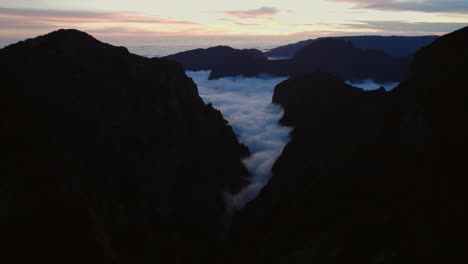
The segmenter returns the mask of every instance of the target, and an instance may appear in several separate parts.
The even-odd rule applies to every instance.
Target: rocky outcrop
[[[248,150],[238,143],[232,130],[220,113],[210,105],[204,105],[192,80],[186,76],[181,65],[161,59],[149,59],[131,54],[124,48],[105,44],[82,32],[74,30],[60,30],[40,37],[20,42],[0,50],[0,64],[2,95],[0,99],[0,142],[2,154],[0,188],[0,228],[3,259],[12,259],[8,263],[22,263],[41,260],[51,263],[193,263],[200,261],[209,262],[224,238],[227,223],[222,192],[239,190],[247,173],[239,158],[248,156]]]
[[[365,92],[349,86],[332,76],[319,72],[290,79],[277,86],[273,100],[285,107],[284,123],[296,126],[291,140],[274,166],[274,175],[259,197],[237,216],[231,242],[233,263],[246,260],[253,263],[391,263],[466,262],[467,209],[465,152],[468,146],[468,94],[465,77],[468,73],[467,61],[468,27],[442,37],[416,54],[409,79],[390,93],[383,91]]]
[[[423,47],[433,42],[439,36],[347,36],[345,37],[333,37],[333,38],[351,42],[356,48],[378,50],[392,56],[410,56]],[[278,47],[265,52],[265,55],[269,57],[295,57],[296,52],[316,41],[323,39],[322,37],[317,39],[311,39],[298,42],[299,43],[290,44]]]

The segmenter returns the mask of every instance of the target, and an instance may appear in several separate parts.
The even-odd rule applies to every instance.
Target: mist
[[[368,80],[364,80],[356,82],[346,81],[346,83],[355,87],[361,88],[367,91],[380,89],[378,88],[383,87],[386,91],[390,91],[397,87],[400,84],[397,82],[381,83],[377,83],[374,81],[370,79],[366,79]]]
[[[237,194],[225,193],[226,203],[230,208],[236,210],[242,208],[250,201],[256,198],[260,191],[268,182],[271,177],[273,165],[290,139],[289,135],[293,128],[278,125],[283,113],[282,107],[271,104],[274,87],[287,78],[266,76],[246,78],[242,77],[230,77],[213,80],[207,80],[211,71],[200,71],[198,72],[187,72],[187,75],[195,81],[198,87],[200,95],[205,103],[212,103],[215,108],[219,109],[229,122],[237,136],[239,141],[249,148],[251,155],[242,161],[250,173],[249,183]]]

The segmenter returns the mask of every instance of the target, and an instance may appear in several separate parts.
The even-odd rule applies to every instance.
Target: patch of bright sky
[[[434,13],[407,11],[390,11],[358,9],[351,3],[326,0],[272,0],[268,1],[260,0],[235,0],[230,1],[212,0],[199,0],[195,1],[179,0],[63,0],[0,0],[0,7],[7,8],[24,8],[44,10],[74,10],[100,12],[122,12],[172,20],[194,22],[199,24],[129,23],[116,20],[93,22],[86,21],[60,25],[55,22],[54,27],[75,27],[80,29],[110,32],[111,28],[120,29],[126,28],[128,34],[141,34],[158,33],[178,35],[284,35],[314,33],[318,35],[351,34],[363,33],[396,34],[388,29],[367,28],[362,26],[354,27],[352,25],[362,25],[363,21],[397,21],[407,23],[468,23],[468,15],[464,14],[444,13]],[[240,18],[224,13],[224,11],[242,10],[246,11],[259,9],[261,7],[271,7],[277,10],[277,14],[272,14],[271,19],[261,18]],[[414,30],[408,34],[425,34]],[[406,33],[398,30],[397,35]],[[446,33],[444,32],[430,32],[434,33]]]

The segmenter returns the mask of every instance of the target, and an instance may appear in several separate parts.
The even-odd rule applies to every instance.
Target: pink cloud
[[[43,10],[41,9],[13,9],[0,7],[0,19],[4,19],[10,21],[12,24],[15,20],[19,24],[25,24],[25,21],[31,21],[31,26],[38,23],[41,24],[62,24],[65,26],[70,26],[70,24],[97,23],[124,23],[147,24],[159,24],[182,25],[198,25],[199,23],[188,21],[173,20],[164,18],[158,18],[135,12],[104,12],[82,11]]]
[[[271,19],[277,14],[280,12],[278,9],[271,7],[261,7],[257,9],[243,10],[232,10],[222,11],[219,13],[223,13],[229,16],[235,17],[238,18],[261,19]]]

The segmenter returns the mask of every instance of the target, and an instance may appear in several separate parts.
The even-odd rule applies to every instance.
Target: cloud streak
[[[118,39],[139,38],[148,38],[152,36],[170,35],[205,34],[211,33],[213,29],[196,22],[158,17],[139,12],[100,12],[94,11],[72,10],[37,9],[29,8],[6,8],[0,6],[0,37],[8,44],[22,39],[44,34],[62,28],[74,28],[95,34],[100,38],[105,39],[113,38],[119,41]]]
[[[408,11],[445,13],[468,13],[468,5],[466,0],[399,0],[327,0],[329,1],[350,3],[354,4],[354,7],[358,9],[372,9],[379,10],[402,11]]]
[[[236,25],[243,26],[258,26],[261,24],[255,23],[248,23],[240,22],[235,20],[222,18],[220,18],[216,20],[227,22],[229,22]]]
[[[271,19],[280,12],[278,9],[271,7],[261,7],[257,9],[239,10],[230,10],[222,11],[219,13],[223,13],[229,16],[239,18],[246,19],[244,18],[251,19]]]
[[[251,156],[243,160],[251,175],[250,183],[237,194],[226,194],[226,202],[233,209],[241,209],[245,204],[254,199],[268,182],[271,176],[273,164],[280,155],[284,147],[290,140],[289,135],[292,129],[288,127],[280,126],[278,122],[283,114],[283,109],[279,106],[271,103],[274,87],[286,78],[274,77],[242,78],[244,77],[224,78],[216,80],[208,80],[209,71],[200,72],[186,72],[197,83],[200,95],[206,103],[211,103],[222,112],[224,117],[229,121],[240,142],[248,146],[251,152]]]
[[[152,17],[136,12],[103,12],[83,11],[61,10],[28,9],[16,9],[0,7],[0,17],[18,20],[30,20],[34,23],[38,21],[40,22],[59,23],[106,23],[110,22],[131,23],[154,24],[188,25],[199,25],[199,23],[188,21],[173,20],[169,19]]]

